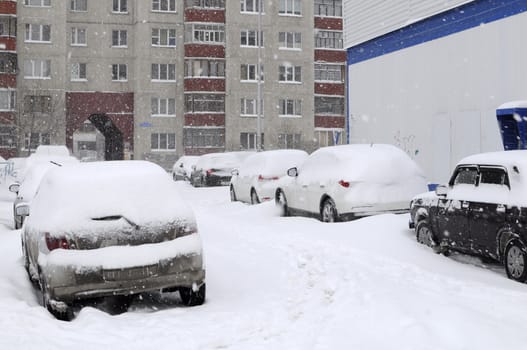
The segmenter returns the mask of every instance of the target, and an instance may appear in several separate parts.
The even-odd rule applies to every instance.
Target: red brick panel
[[[335,50],[331,50],[315,49],[315,61],[326,62],[332,62],[339,63],[346,62],[346,51]]]
[[[4,112],[0,112],[0,124],[14,124],[16,118],[15,117],[15,112],[8,112],[2,111]]]
[[[0,14],[5,14],[16,15],[17,11],[17,2],[11,1],[6,1],[2,0],[1,2],[0,0]]]
[[[16,88],[16,74],[0,74],[0,87],[3,88]]]
[[[185,126],[225,126],[225,114],[185,114]]]
[[[341,18],[316,17],[315,18],[315,28],[317,29],[330,30],[343,30],[343,22]]]
[[[185,22],[202,22],[221,23],[225,23],[225,10],[216,10],[194,9],[185,9]]]
[[[68,92],[66,95],[66,143],[68,147],[73,148],[73,132],[79,128],[92,114],[103,114],[107,115],[123,134],[123,140],[133,145],[134,116],[133,115],[134,97],[133,93],[113,93],[91,92]]]
[[[335,84],[337,83],[315,83],[315,94],[331,95],[335,95],[344,96],[345,92],[345,85],[341,83]]]
[[[218,79],[196,78],[187,78],[184,82],[184,87],[185,91],[200,91],[221,92],[225,92],[225,79]]]
[[[218,45],[196,44],[185,44],[185,57],[196,57],[219,58],[225,58],[225,47],[222,45]]]
[[[16,38],[14,37],[0,37],[0,44],[1,50],[14,51],[16,51]]]
[[[345,117],[341,116],[315,116],[315,127],[322,128],[344,128],[345,126]]]

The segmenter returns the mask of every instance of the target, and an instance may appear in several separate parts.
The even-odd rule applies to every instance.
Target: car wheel
[[[174,172],[173,177],[173,181],[174,181],[178,180],[176,179],[176,175]]]
[[[102,304],[109,314],[113,315],[117,315],[126,312],[131,304],[133,299],[133,295],[117,295],[113,296],[105,297]]]
[[[238,201],[237,200],[235,192],[234,188],[231,184],[230,189],[230,198],[232,202]]]
[[[20,229],[22,225],[21,224],[21,220],[18,220],[16,216],[15,215],[14,222],[14,228],[16,229]]]
[[[256,192],[253,188],[251,191],[251,204],[259,204],[260,202],[260,201]]]
[[[527,254],[524,246],[517,241],[512,241],[507,247],[505,251],[504,262],[505,267],[507,274],[509,278],[519,282],[525,282],[527,279],[527,270],[526,266],[527,260]]]
[[[289,216],[289,211],[286,198],[285,195],[282,190],[278,190],[275,197],[275,201],[276,205],[280,208],[280,215],[283,216]]]
[[[64,321],[71,321],[74,317],[73,307],[65,302],[59,302],[51,299],[49,293],[47,289],[47,284],[41,273],[40,273],[39,283],[42,294],[42,299],[43,305],[56,319]]]
[[[431,247],[435,246],[435,243],[433,239],[433,235],[429,225],[424,221],[420,221],[417,225],[415,229],[417,242],[418,242],[425,245],[429,247]]]
[[[194,291],[193,287],[183,287],[179,289],[179,293],[183,304],[187,306],[196,306],[201,305],[205,302],[206,292],[206,285],[204,282],[197,291]]]
[[[324,201],[321,212],[321,221],[324,222],[334,222],[338,221],[338,215],[334,201],[329,198]]]

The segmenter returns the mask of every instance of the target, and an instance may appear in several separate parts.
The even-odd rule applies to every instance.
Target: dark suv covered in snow
[[[415,228],[417,240],[421,243],[431,246],[438,252],[447,253],[452,250],[492,259],[503,263],[509,278],[522,282],[527,281],[527,150],[478,154],[465,158],[457,165],[447,186],[438,186],[435,192],[431,192],[417,196],[411,202],[410,228]]]

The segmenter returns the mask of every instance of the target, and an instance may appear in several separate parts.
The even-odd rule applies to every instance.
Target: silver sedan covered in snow
[[[179,291],[183,303],[189,305],[203,304],[205,297],[205,273],[202,256],[202,249],[194,216],[190,208],[184,203],[170,178],[163,169],[152,163],[141,161],[120,161],[116,162],[86,163],[50,170],[43,179],[31,207],[31,213],[23,228],[22,241],[25,265],[31,279],[40,285],[44,304],[52,314],[63,319],[69,319],[73,316],[72,307],[75,302],[87,298],[111,296],[129,296],[137,293],[157,290],[166,291]]]

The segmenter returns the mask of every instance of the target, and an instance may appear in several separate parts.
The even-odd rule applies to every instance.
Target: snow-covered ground
[[[508,280],[500,266],[483,264],[479,259],[459,255],[449,258],[435,254],[429,249],[416,243],[414,235],[407,227],[408,215],[384,215],[346,223],[324,224],[312,219],[279,217],[272,202],[253,206],[230,202],[228,188],[193,188],[183,183],[176,184],[194,209],[203,241],[207,265],[207,301],[203,306],[188,308],[180,305],[177,293],[166,296],[144,296],[133,303],[129,312],[112,316],[96,308],[86,306],[71,323],[56,321],[40,304],[40,294],[32,288],[22,267],[19,231],[13,231],[10,197],[0,192],[0,349],[101,349],[362,349],[494,349],[527,348],[527,286]]]

